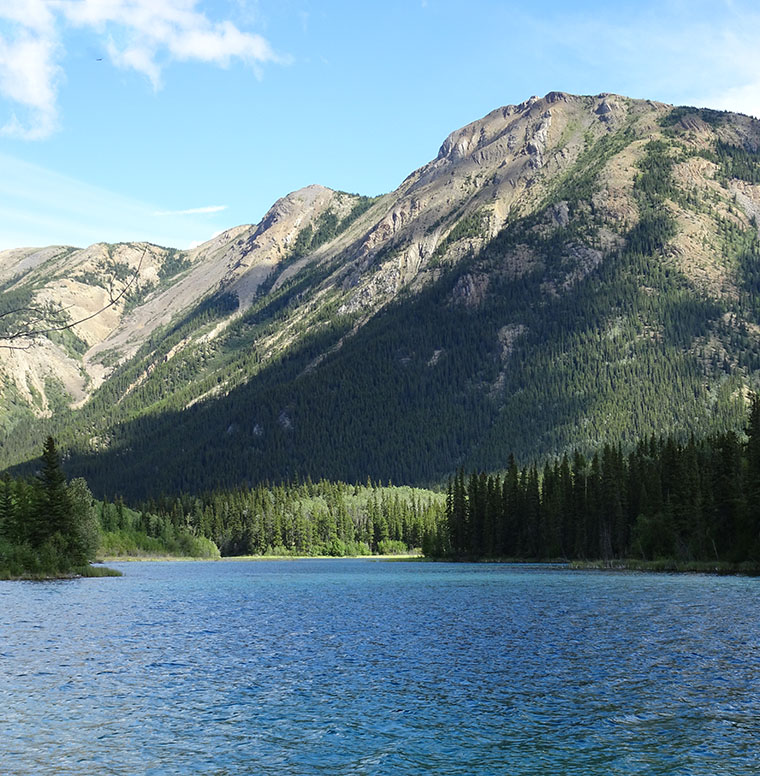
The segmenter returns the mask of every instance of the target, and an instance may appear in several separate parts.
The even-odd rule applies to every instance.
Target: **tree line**
[[[760,397],[752,396],[745,433],[724,432],[700,439],[649,436],[628,450],[608,443],[588,456],[578,452],[520,468],[512,455],[503,474],[457,472],[449,481],[446,493],[371,483],[359,485],[319,480],[221,490],[201,495],[161,496],[130,509],[122,500],[96,502],[83,479],[66,481],[52,437],[46,440],[38,473],[30,479],[4,479],[0,485],[0,577],[30,574],[51,576],[79,571],[98,552],[108,555],[167,554],[206,557],[229,555],[343,556],[401,552],[421,547],[426,556],[453,559],[573,560],[658,559],[757,564],[760,557]]]
[[[31,477],[4,478],[0,483],[0,578],[29,576],[46,577],[93,573],[88,563],[98,557],[176,556],[215,559],[222,555],[345,556],[400,553],[420,548],[439,529],[438,525],[444,518],[444,494],[407,487],[394,487],[368,482],[363,486],[323,480],[220,490],[198,496],[187,493],[150,499],[134,508],[127,505],[121,497],[96,501],[82,477],[67,482],[53,437],[47,437],[37,473]]]
[[[461,471],[449,481],[444,520],[424,548],[426,554],[442,557],[540,559],[673,559],[681,561],[721,561],[733,564],[758,562],[760,555],[760,399],[752,397],[745,437],[729,431],[699,440],[680,441],[672,437],[643,439],[627,454],[618,446],[606,445],[589,458],[578,452],[548,461],[540,469],[534,464],[519,469],[512,456],[504,476],[474,473],[467,477]]]
[[[173,527],[213,541],[224,555],[285,555],[340,556],[399,553],[421,547],[427,536],[436,532],[438,523],[443,519],[444,505],[442,494],[415,488],[386,486],[370,482],[362,486],[323,480],[314,483],[308,478],[303,482],[256,486],[216,491],[201,496],[185,495],[150,499],[142,505],[142,526],[149,536],[157,531],[151,520],[167,522]]]

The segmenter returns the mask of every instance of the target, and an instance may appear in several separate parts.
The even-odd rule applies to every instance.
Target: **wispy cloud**
[[[263,36],[241,30],[229,20],[213,21],[199,9],[196,0],[31,0],[1,0],[0,5],[0,94],[16,106],[18,113],[12,113],[0,130],[3,134],[30,139],[47,138],[58,126],[57,94],[63,77],[64,33],[67,26],[86,29],[101,37],[112,63],[117,67],[137,71],[148,78],[155,89],[161,88],[162,69],[168,61],[198,61],[226,68],[236,59],[251,67],[259,78],[263,64],[284,62],[288,59],[277,54]]]
[[[141,201],[17,159],[0,153],[0,250],[25,246],[65,244],[83,247],[98,241],[116,242],[145,240],[160,245],[180,248],[204,238],[207,233],[218,227],[213,215],[217,208],[199,210],[212,213],[209,217],[198,218],[192,210],[169,214],[164,218],[150,218],[158,212],[154,203]]]
[[[207,214],[220,212],[226,210],[228,206],[226,205],[222,205],[220,206],[208,206],[170,211],[156,211],[152,214],[155,216],[173,216],[199,214]]]

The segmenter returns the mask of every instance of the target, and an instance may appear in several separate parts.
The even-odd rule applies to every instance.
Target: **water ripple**
[[[583,573],[540,567],[392,564],[357,561],[304,562],[128,564],[125,577],[29,585],[0,582],[0,759],[6,776],[45,774],[283,774],[503,774],[753,775],[760,772],[760,727],[756,712],[760,698],[760,583],[750,579]]]

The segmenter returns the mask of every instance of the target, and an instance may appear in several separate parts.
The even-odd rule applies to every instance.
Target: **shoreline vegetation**
[[[91,568],[90,562],[95,556],[99,538],[99,528],[93,506],[93,498],[86,482],[80,478],[68,482],[62,470],[59,455],[52,437],[48,437],[44,444],[40,467],[35,477],[28,480],[12,480],[6,477],[0,484],[0,579],[58,579],[82,576],[102,575],[108,572]]]
[[[588,458],[581,453],[519,468],[511,455],[504,475],[460,471],[449,480],[447,492],[369,482],[363,485],[321,480],[247,486],[196,495],[161,496],[130,508],[120,499],[96,502],[83,478],[66,482],[52,437],[45,442],[40,471],[31,480],[0,480],[0,578],[60,578],[108,573],[87,566],[95,557],[116,561],[162,559],[258,559],[375,557],[388,559],[515,562],[533,559],[565,559],[570,568],[756,575],[760,572],[760,398],[752,395],[745,435],[730,432],[703,439],[648,438],[627,451],[607,445]]]
[[[295,555],[291,554],[281,555],[272,554],[206,557],[198,557],[174,555],[145,555],[103,556],[98,558],[97,563],[166,562],[197,562],[202,561],[223,562],[253,562],[311,560],[357,560],[380,561],[405,561],[430,560],[419,551],[394,554],[369,554],[336,556],[332,555]]]
[[[538,559],[466,558],[454,559],[425,556],[421,551],[395,554],[351,555],[337,557],[330,555],[256,555],[201,557],[177,555],[152,555],[148,554],[98,557],[94,564],[67,574],[53,577],[28,574],[10,578],[14,580],[34,580],[67,579],[87,577],[112,577],[123,576],[122,572],[103,565],[108,563],[167,562],[253,562],[318,560],[322,561],[345,560],[361,560],[385,562],[419,562],[430,563],[453,562],[468,562],[482,564],[505,564],[519,566],[557,566],[573,571],[633,572],[651,573],[692,574],[719,576],[760,576],[760,564],[750,562],[734,563],[722,561],[681,561],[665,558],[654,560],[631,559],[595,560]],[[4,582],[9,578],[0,578]]]
[[[286,559],[300,557],[346,557],[411,558],[419,555],[422,538],[443,515],[443,495],[422,489],[368,483],[363,486],[324,481],[240,489],[197,496],[164,497],[130,508],[122,499],[95,501],[84,479],[66,481],[53,438],[46,439],[40,472],[31,479],[0,479],[0,580],[50,580],[118,574],[90,563],[162,560],[216,560],[226,558]]]
[[[449,482],[444,519],[438,523],[438,531],[422,545],[426,555],[456,559],[519,558],[564,558],[580,567],[592,558],[587,567],[723,573],[752,573],[760,567],[760,398],[752,395],[745,435],[728,432],[699,440],[668,437],[643,439],[630,449],[606,445],[589,459],[580,452],[546,461],[541,469],[535,464],[519,468],[512,456],[504,476],[473,472],[468,478],[461,470]]]
[[[55,573],[26,571],[16,575],[7,574],[6,569],[0,569],[0,581],[61,581],[86,578],[120,577],[124,575],[121,571],[97,564],[86,566],[66,572]]]
[[[644,560],[636,559],[624,559],[608,561],[572,561],[568,567],[574,570],[594,570],[605,571],[701,574],[723,576],[760,576],[760,564],[753,562],[734,563],[723,561],[681,561],[673,559]]]

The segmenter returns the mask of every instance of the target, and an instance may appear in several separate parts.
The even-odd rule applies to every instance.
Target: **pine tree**
[[[747,549],[754,554],[760,552],[760,396],[753,394],[751,400],[749,419],[746,431],[748,438],[746,449],[747,465],[747,484],[746,488],[747,504],[747,535],[745,539],[748,545]]]
[[[741,534],[746,512],[746,499],[741,477],[742,461],[742,445],[736,434],[730,431],[716,440],[715,461],[712,474],[713,512],[712,522],[715,553],[717,557],[733,560],[743,560],[746,556],[747,548],[737,542],[737,537]]]
[[[467,503],[463,471],[459,470],[453,481],[451,495],[451,509],[447,511],[448,523],[451,540],[451,548],[454,555],[460,556],[466,553],[469,548],[467,518]]]
[[[35,547],[39,547],[58,533],[66,543],[73,533],[71,505],[65,476],[61,467],[59,456],[52,436],[48,436],[44,444],[41,470],[37,477],[38,485],[37,498],[29,533],[30,543]]]
[[[8,537],[13,532],[14,518],[14,509],[10,479],[5,475],[0,486],[0,536]]]
[[[99,543],[99,529],[96,510],[94,504],[92,495],[86,482],[83,478],[76,478],[69,483],[67,488],[71,512],[71,529],[68,539],[68,559],[71,564],[77,566],[84,565],[95,556]]]
[[[584,457],[579,451],[575,451],[573,458],[572,476],[573,486],[573,521],[575,525],[574,534],[574,545],[572,549],[574,557],[585,557],[587,552],[588,540],[587,532],[588,528],[586,516],[588,512],[588,484],[587,463]]]
[[[514,455],[510,454],[508,461],[508,468],[504,480],[502,490],[502,517],[501,521],[499,554],[503,557],[516,557],[518,550],[520,531],[520,494],[519,487],[520,477]]]

